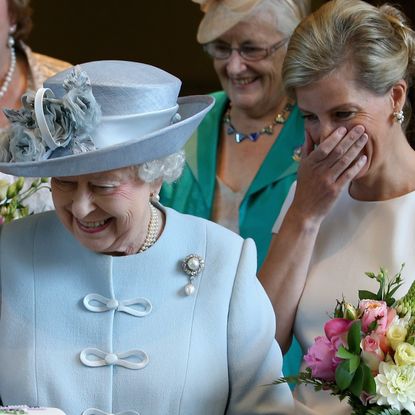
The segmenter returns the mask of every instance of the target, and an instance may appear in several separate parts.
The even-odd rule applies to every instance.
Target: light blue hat
[[[178,78],[158,68],[141,63],[124,61],[98,61],[82,64],[59,73],[46,81],[43,88],[34,93],[25,94],[22,98],[23,109],[17,110],[4,110],[12,124],[0,146],[0,171],[17,176],[40,177],[69,176],[100,172],[139,164],[164,157],[181,149],[214,103],[211,96],[191,96],[178,98],[181,82]]]

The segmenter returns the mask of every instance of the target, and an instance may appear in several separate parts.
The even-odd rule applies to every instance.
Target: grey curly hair
[[[260,15],[270,17],[275,23],[277,30],[289,38],[300,21],[310,12],[310,0],[263,0],[254,8],[251,14],[243,20],[248,20],[253,16]]]
[[[183,150],[180,151],[167,156],[163,158],[143,163],[143,164],[136,166],[138,177],[145,182],[150,183],[160,180],[169,183],[173,182],[179,178],[183,170],[185,159],[185,154]]]

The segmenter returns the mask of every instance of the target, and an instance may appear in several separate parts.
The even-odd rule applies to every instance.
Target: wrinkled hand
[[[363,126],[358,125],[347,131],[345,127],[340,127],[329,135],[316,149],[308,133],[302,151],[302,157],[298,173],[297,187],[292,206],[296,213],[304,219],[313,221],[319,224],[324,218],[344,187],[357,175],[364,166],[367,160],[366,156],[360,153],[366,143],[368,138]]]

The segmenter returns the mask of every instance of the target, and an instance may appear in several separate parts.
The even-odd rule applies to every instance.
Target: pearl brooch
[[[188,275],[189,282],[184,288],[185,294],[190,297],[195,291],[195,287],[193,283],[195,277],[201,273],[204,267],[204,262],[203,258],[195,254],[189,254],[182,262],[182,268],[184,272]]]

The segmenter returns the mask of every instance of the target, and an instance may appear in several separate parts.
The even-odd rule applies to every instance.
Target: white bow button
[[[152,304],[148,299],[140,297],[124,300],[120,300],[105,297],[99,294],[93,293],[85,296],[83,302],[85,308],[92,312],[104,312],[114,310],[126,313],[133,316],[139,317],[143,317],[151,313],[152,309]]]
[[[149,362],[149,357],[143,350],[135,349],[126,352],[118,353],[108,353],[96,348],[86,348],[81,351],[80,355],[80,359],[83,364],[89,367],[98,367],[112,365],[122,366],[129,369],[136,370],[145,368]]]

